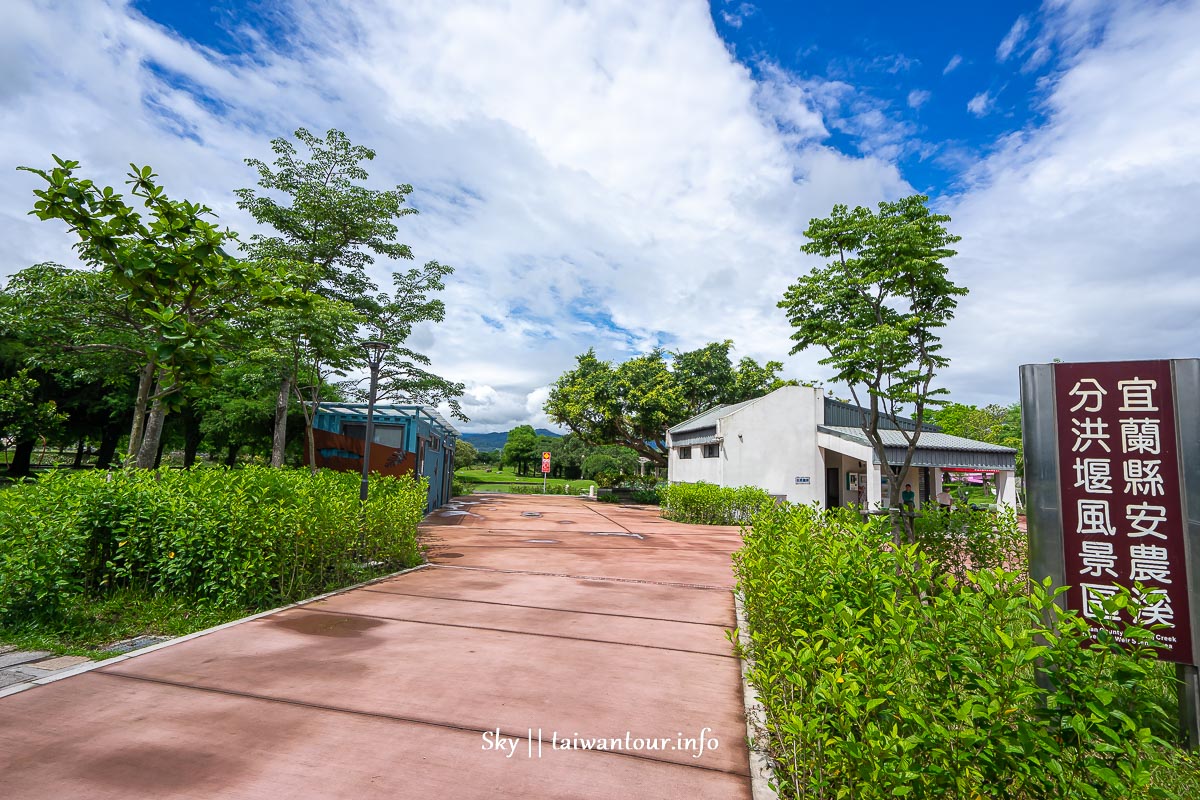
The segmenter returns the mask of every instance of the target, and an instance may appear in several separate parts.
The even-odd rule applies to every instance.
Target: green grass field
[[[460,469],[455,472],[455,477],[475,491],[493,491],[500,492],[509,491],[512,486],[517,485],[542,486],[543,482],[541,474],[532,472],[528,475],[521,476],[509,469],[485,468]],[[571,480],[551,478],[546,482],[551,486],[569,486],[572,493],[587,492],[590,487],[595,485],[594,481],[579,479]]]

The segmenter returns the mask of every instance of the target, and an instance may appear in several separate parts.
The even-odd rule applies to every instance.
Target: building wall
[[[718,485],[722,485],[724,459],[720,457],[716,458],[704,458],[702,445],[692,445],[691,450],[691,459],[679,459],[679,448],[675,447],[670,448],[668,463],[668,479],[673,482],[695,483],[701,481]]]
[[[785,496],[788,501],[805,504],[824,501],[825,477],[822,459],[816,444],[816,427],[824,410],[820,389],[794,386],[782,388],[718,421],[718,432],[723,438],[721,453],[724,485],[733,487],[746,485],[759,487],[771,494]]]

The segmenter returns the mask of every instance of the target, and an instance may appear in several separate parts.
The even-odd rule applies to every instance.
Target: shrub
[[[1028,538],[1019,528],[1015,511],[1006,507],[999,511],[989,510],[974,511],[965,506],[951,510],[927,509],[914,518],[914,530],[917,542],[925,553],[961,582],[967,581],[967,571],[991,570],[999,568],[1026,574],[1028,565]]]
[[[734,561],[751,637],[749,680],[757,687],[766,710],[766,743],[776,765],[776,781],[782,797],[1078,798],[1171,796],[1171,791],[1153,783],[1155,771],[1167,768],[1166,745],[1157,732],[1169,730],[1156,677],[1164,667],[1149,657],[1151,633],[1131,626],[1119,632],[1133,643],[1123,650],[1114,632],[1102,631],[1090,647],[1087,621],[1059,608],[1047,588],[1000,569],[971,573],[973,586],[964,586],[916,545],[894,549],[887,517],[863,520],[853,511],[794,507],[758,513]],[[1044,695],[1034,680],[1039,670],[1051,687]],[[1110,610],[1128,603],[1127,596],[1109,601]]]
[[[420,563],[422,557],[415,533],[426,503],[426,483],[408,478],[372,478],[367,506],[359,507],[357,474],[249,467],[237,470],[221,469],[51,473],[0,492],[0,620],[53,615],[74,598],[98,596],[126,586],[156,594],[190,597],[223,607],[260,607],[298,599],[366,577]]]
[[[675,521],[692,524],[735,525],[748,523],[755,513],[774,505],[772,498],[764,491],[755,487],[726,488],[702,482],[694,483],[680,483],[664,485],[658,492],[663,517]]]

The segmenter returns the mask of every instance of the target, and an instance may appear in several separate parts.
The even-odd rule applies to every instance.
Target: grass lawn
[[[518,485],[543,486],[542,474],[532,472],[528,475],[521,476],[509,469],[501,469],[493,467],[490,471],[486,468],[460,469],[455,472],[455,477],[474,491],[507,491],[509,486]],[[586,492],[588,488],[595,485],[594,481],[579,479],[569,480],[558,478],[550,478],[547,482],[549,486],[558,486],[569,485],[572,491]]]
[[[135,590],[122,590],[104,598],[75,600],[54,622],[29,621],[10,626],[0,626],[0,643],[12,645],[25,650],[45,650],[60,654],[104,658],[117,654],[101,652],[101,648],[118,641],[144,635],[177,637],[235,620],[255,611],[239,609],[215,609],[198,607],[195,602],[167,596],[153,596]]]

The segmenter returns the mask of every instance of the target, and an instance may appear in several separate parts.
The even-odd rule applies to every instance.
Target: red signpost
[[[542,461],[541,470],[543,474],[543,494],[545,494],[547,489],[547,482],[548,474],[550,471],[551,453],[545,450],[542,454]]]
[[[1068,607],[1101,624],[1104,620],[1097,603],[1126,586],[1143,603],[1137,622],[1145,626],[1164,625],[1155,635],[1163,647],[1157,650],[1160,659],[1192,664],[1192,652],[1182,498],[1170,361],[1054,364],[1065,569]]]

